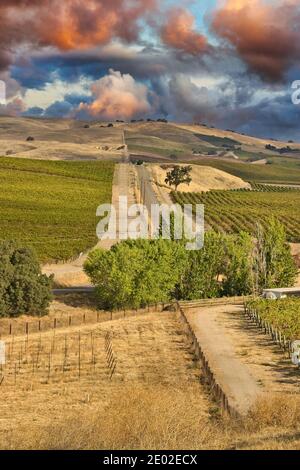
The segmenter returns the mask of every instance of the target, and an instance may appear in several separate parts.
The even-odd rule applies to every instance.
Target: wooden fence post
[[[79,380],[81,376],[81,335],[79,331],[78,340],[78,368]]]

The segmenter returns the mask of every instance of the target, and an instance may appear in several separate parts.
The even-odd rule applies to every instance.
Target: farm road
[[[232,305],[221,305],[223,306],[204,307],[189,309],[184,308],[188,320],[210,365],[211,369],[215,375],[217,381],[227,396],[230,404],[234,408],[241,414],[246,414],[249,409],[254,403],[260,393],[260,389],[258,383],[252,375],[249,369],[239,358],[225,328],[217,319],[218,314],[220,310],[238,311],[242,310],[242,306]]]
[[[63,286],[70,287],[75,287],[86,286],[90,284],[88,277],[84,274],[83,267],[84,263],[88,255],[89,254],[85,253],[75,260],[66,263],[56,264],[48,264],[43,267],[43,273],[48,274],[46,275],[54,274],[56,283]],[[136,203],[136,174],[134,165],[127,163],[120,163],[116,165],[112,188],[112,203],[116,210],[117,221],[119,217],[119,196],[127,196],[129,205]],[[117,240],[107,240],[99,241],[95,248],[100,247],[104,249],[110,249],[123,235],[117,232]],[[126,159],[126,154],[124,158]]]

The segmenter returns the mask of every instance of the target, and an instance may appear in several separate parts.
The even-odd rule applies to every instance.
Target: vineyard
[[[272,325],[272,327],[279,331],[289,340],[294,340],[299,339],[300,335],[300,299],[296,298],[291,298],[287,299],[281,299],[276,301],[263,299],[254,299],[247,302],[247,307],[257,312],[262,320]]]
[[[67,260],[92,247],[96,241],[96,227],[97,223],[96,210],[99,204],[111,202],[111,192],[114,167],[113,163],[96,161],[82,162],[73,162],[26,160],[11,158],[0,158],[0,220],[1,240],[13,239],[26,246],[34,248],[41,261],[62,260]]]
[[[181,205],[186,204],[205,204],[205,216],[206,224],[214,230],[229,233],[237,233],[241,231],[246,231],[252,234],[258,221],[265,226],[270,216],[273,215],[285,226],[289,242],[300,242],[300,216],[299,212],[300,198],[300,190],[278,186],[267,186],[260,184],[252,184],[253,190],[214,191],[199,193],[188,193],[172,192],[173,201]]]

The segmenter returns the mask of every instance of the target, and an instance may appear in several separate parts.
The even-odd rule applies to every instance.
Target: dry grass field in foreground
[[[211,401],[181,322],[177,314],[170,312],[146,314],[114,321],[74,326],[30,334],[28,338],[21,335],[7,341],[7,363],[3,370],[4,379],[0,388],[2,399],[0,405],[0,448],[5,449],[234,449],[263,449],[300,448],[300,398],[296,395],[271,394],[256,405],[246,418],[237,421],[221,415],[216,403]],[[109,363],[111,355],[106,351],[108,333],[115,364],[113,375]],[[63,310],[63,302],[56,301],[54,311]],[[86,313],[93,307],[86,305]]]

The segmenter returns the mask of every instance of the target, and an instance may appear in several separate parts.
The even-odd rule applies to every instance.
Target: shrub
[[[46,275],[42,275],[38,261],[35,255],[30,249],[26,248],[20,247],[13,242],[4,242],[0,244],[0,316],[5,316],[16,317],[25,314],[41,316],[47,313],[47,309],[52,297],[51,291],[52,283],[52,278],[48,278]]]

